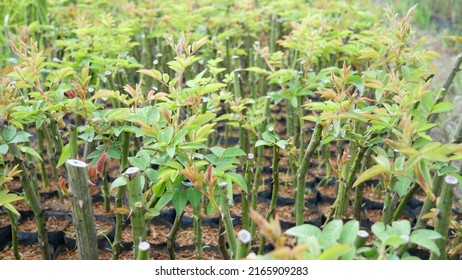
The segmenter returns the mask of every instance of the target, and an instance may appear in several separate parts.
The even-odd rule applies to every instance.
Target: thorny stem
[[[242,229],[249,230],[250,226],[249,209],[249,193],[252,193],[251,184],[252,175],[251,168],[252,164],[253,166],[254,159],[254,155],[252,154],[248,154],[247,159],[245,164],[244,173],[245,182],[249,188],[248,192],[242,191]]]
[[[231,257],[236,255],[236,238],[235,236],[234,229],[229,209],[229,202],[227,194],[227,188],[225,184],[221,184],[223,185],[220,185],[221,190],[220,199],[221,197],[220,210],[220,214],[222,218],[228,239],[229,249]]]
[[[273,176],[273,180],[272,193],[270,204],[268,211],[266,215],[266,219],[269,220],[274,214],[276,206],[278,196],[279,188],[279,174],[278,170],[279,160],[279,147],[275,145],[273,147],[272,174]]]
[[[230,260],[230,257],[229,252],[226,245],[226,241],[225,234],[226,236],[226,231],[221,214],[219,217],[219,234],[218,241],[219,247],[224,259],[226,260]]]
[[[202,255],[202,221],[201,208],[201,204],[199,203],[198,205],[194,207],[194,221],[193,226],[194,230],[195,248],[196,255],[195,258],[196,260],[200,260]]]
[[[49,247],[47,231],[45,225],[44,213],[40,204],[39,198],[37,193],[35,192],[29,176],[28,171],[24,163],[21,159],[21,155],[18,149],[15,144],[9,144],[9,149],[14,158],[14,163],[19,165],[19,170],[21,170],[21,180],[24,191],[26,198],[32,206],[38,231],[38,241],[42,256],[42,259],[47,260],[51,259],[50,249]]]
[[[257,204],[258,193],[262,170],[264,146],[262,145],[257,147],[257,159],[254,179],[253,181],[251,197],[251,205],[253,210],[256,210]],[[262,134],[265,130],[270,114],[270,98],[267,97],[265,100],[265,109],[264,113],[265,117],[262,123],[259,128],[259,137],[260,139]],[[250,230],[253,240],[256,234],[256,224],[252,219],[251,224],[251,230]]]
[[[180,214],[177,213],[174,222],[170,231],[167,237],[167,246],[169,254],[170,260],[175,260],[174,244],[177,233],[180,227],[181,221],[184,214],[184,211]]]
[[[91,197],[90,196],[89,179],[88,175],[87,164],[81,161],[73,159],[70,159],[65,162],[69,173],[68,174],[68,193],[70,194],[72,202],[72,216],[74,225],[76,229],[76,242],[78,249],[78,255],[80,260],[94,260],[98,259],[97,235],[95,218],[93,213]]]
[[[40,168],[40,172],[42,184],[45,187],[43,188],[48,188],[48,176],[46,172],[45,164],[46,163],[42,160],[39,167]],[[38,129],[37,132],[37,140],[38,152],[41,156],[42,155],[44,154],[44,150],[43,141],[44,141],[43,136],[43,131],[40,129]]]
[[[418,189],[419,189],[420,186],[419,185],[414,183],[412,187],[410,188],[402,199],[398,206],[394,212],[392,217],[392,221],[397,221],[401,215],[405,207],[410,200]]]
[[[16,218],[17,218],[15,214],[11,211],[8,208],[7,211],[9,218],[11,227],[12,241],[12,249],[16,260],[20,260],[22,258],[21,257],[18,250],[18,226]]]
[[[337,198],[338,202],[336,206],[334,218],[337,219],[341,219],[343,215],[345,208],[345,203],[347,199],[357,173],[360,168],[363,158],[368,148],[363,146],[358,149],[358,152],[349,171],[345,184],[339,184],[339,192]]]
[[[121,237],[123,226],[123,215],[116,211],[116,219],[114,241],[112,247],[112,254],[113,252],[112,259],[117,260],[121,250]],[[123,132],[121,138],[122,136],[122,151],[120,167],[122,171],[128,168],[128,158],[130,134],[129,132]],[[115,200],[115,209],[119,209],[123,207],[122,200],[126,191],[126,187],[127,186],[123,185],[118,187]]]
[[[448,77],[443,86],[438,93],[438,95],[434,103],[435,104],[437,104],[443,101],[445,97],[445,93],[447,92],[453,81],[457,73],[457,72],[461,70],[462,58],[462,54],[459,54],[453,68],[452,69]],[[434,114],[430,116],[429,121],[431,123],[433,123],[438,115],[439,114]]]
[[[132,228],[134,245],[133,246],[134,251],[132,255],[137,256],[138,254],[139,246],[140,242],[146,241],[146,223],[144,219],[144,214],[145,210],[144,206],[143,189],[144,187],[141,180],[141,173],[138,167],[129,167],[124,174],[127,178],[127,184],[129,207],[130,212],[131,216],[130,219]]]
[[[428,197],[426,197],[419,216],[414,229],[421,229],[425,227],[427,222],[423,217],[434,207],[435,203]],[[432,191],[435,196],[438,196],[441,191],[441,187],[443,183],[443,176],[439,176],[438,174],[435,174],[433,180],[432,187]],[[462,135],[462,118],[460,118],[457,126],[451,138],[451,143],[460,143]],[[461,170],[462,172],[462,167]]]
[[[443,238],[435,240],[435,242],[439,249],[440,253],[438,256],[433,250],[430,256],[430,260],[434,260],[436,259],[443,260],[447,258],[446,251],[446,246],[449,226],[451,218],[452,211],[452,207],[454,200],[454,194],[453,190],[458,184],[458,180],[454,177],[450,176],[446,176],[442,185],[441,195],[437,198],[436,209],[435,229]]]
[[[296,225],[300,225],[303,224],[304,197],[306,184],[305,183],[305,177],[313,154],[320,142],[322,129],[322,125],[318,122],[316,125],[308,146],[296,174],[296,200],[295,204],[296,218]]]
[[[107,165],[105,161],[104,163],[102,175],[102,189],[104,201],[104,211],[107,213],[109,213],[110,209],[110,197],[109,184],[106,171],[107,171]]]
[[[276,207],[279,189],[279,174],[278,170],[279,158],[279,147],[275,145],[273,147],[273,152],[272,169],[273,179],[272,194],[270,204],[265,218],[269,221],[271,217],[273,217]],[[259,254],[262,254],[264,250],[264,247],[266,243],[266,239],[262,234],[260,241]]]

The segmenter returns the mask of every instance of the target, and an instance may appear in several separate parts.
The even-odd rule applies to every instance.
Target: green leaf
[[[138,152],[136,157],[129,157],[128,159],[130,163],[134,166],[139,168],[142,170],[143,170],[147,169],[150,165],[151,158],[149,153],[145,150],[140,150],[142,151]]]
[[[144,215],[145,220],[147,218],[152,218],[157,216],[160,215],[160,211],[158,209],[154,208],[149,208],[151,209],[148,209]]]
[[[154,69],[150,70],[146,69],[142,69],[137,71],[138,72],[147,75],[155,79],[155,80],[162,81],[162,75],[160,71]]]
[[[427,93],[422,96],[421,103],[420,103],[424,108],[427,112],[430,112],[433,107],[434,103],[434,99],[432,95],[428,93]]]
[[[129,108],[117,108],[116,109],[112,109],[107,111],[107,118],[114,121],[126,121],[132,114]]]
[[[192,187],[187,189],[187,194],[189,201],[193,207],[197,207],[200,204],[202,196],[201,192],[194,187]]]
[[[66,144],[63,148],[58,162],[56,167],[59,167],[65,163],[70,157],[70,148],[69,144]]]
[[[172,158],[174,157],[175,153],[175,148],[173,147],[167,147],[166,151],[169,157]]]
[[[13,193],[9,193],[9,191],[7,190],[4,190],[0,191],[0,206],[14,202],[20,200],[24,199],[24,197],[18,195]]]
[[[172,198],[172,202],[174,206],[177,213],[182,213],[188,201],[188,194],[186,190],[177,190],[179,191],[175,191]]]
[[[246,183],[243,177],[239,174],[231,172],[232,173],[227,173],[226,175],[230,177],[231,181],[236,184],[246,193],[248,192],[247,184]]]
[[[433,252],[439,256],[441,252],[440,251],[438,247],[433,240],[438,239],[443,237],[437,232],[432,230],[422,229],[420,229],[413,232],[410,237],[410,242],[418,245],[428,249]]]
[[[121,159],[122,154],[120,150],[114,147],[109,147],[111,148],[107,149],[107,156],[111,158],[117,159]]]
[[[145,170],[145,173],[148,178],[150,181],[151,182],[156,182],[158,177],[158,175],[157,171],[151,168],[149,168]]]
[[[14,137],[9,143],[13,144],[14,143],[20,143],[29,142],[29,138],[32,135],[24,131],[18,131]]]
[[[264,146],[268,146],[271,144],[267,141],[263,140],[258,140],[257,142],[256,140],[255,147],[256,147],[264,145]]]
[[[322,232],[321,237],[322,243],[320,244],[324,245],[324,248],[328,248],[334,245],[340,237],[341,232],[343,227],[343,223],[342,220],[332,220],[325,226]]]
[[[278,136],[276,135],[274,131],[268,132],[270,131],[266,131],[262,133],[262,137],[263,139],[264,140],[270,143],[274,143],[278,140]]]
[[[207,113],[191,117],[186,126],[185,127],[186,129],[191,130],[200,128],[202,126],[207,123],[211,120],[215,118],[216,114],[209,112],[207,112]]]
[[[208,149],[218,158],[222,158],[225,150],[224,148],[218,146],[214,146],[216,147],[212,147]]]
[[[389,169],[386,167],[382,165],[376,165],[364,171],[357,179],[353,185],[354,188],[363,182],[373,178],[374,177],[381,174],[389,172]]]
[[[163,136],[161,140],[163,142],[169,144],[172,139],[174,133],[174,129],[171,127],[168,128],[164,131]]]
[[[10,211],[17,217],[21,216],[20,215],[20,214],[15,208],[12,204],[4,204],[6,205],[2,205]]]
[[[11,141],[15,136],[17,131],[16,127],[12,126],[7,126],[3,131],[3,135],[2,133],[3,138],[7,143]]]
[[[209,148],[205,145],[200,143],[193,142],[189,142],[180,145],[180,149],[185,150],[191,150],[189,149],[196,150]]]
[[[293,227],[289,229],[285,232],[285,234],[301,238],[302,237],[306,237],[313,236],[317,238],[318,240],[321,235],[321,230],[317,227],[313,225],[308,224],[304,224],[299,226]]]
[[[252,72],[265,75],[271,74],[269,73],[272,73],[264,69],[257,67],[249,67],[244,70],[246,71]]]
[[[437,170],[438,176],[442,176],[449,173],[454,173],[459,171],[459,169],[453,166],[446,166],[444,167],[440,168],[442,169]]]
[[[436,104],[433,108],[431,112],[431,114],[435,114],[448,111],[454,108],[454,104],[449,102],[441,102],[443,103]]]
[[[377,164],[384,166],[385,168],[389,170],[391,168],[390,163],[388,157],[387,157],[384,155],[379,155],[375,157],[373,157]]]
[[[352,246],[344,244],[338,244],[336,245],[331,247],[326,250],[319,256],[319,260],[336,260],[343,256],[344,255],[348,254],[353,248]]]
[[[207,140],[208,135],[209,135],[214,131],[213,127],[216,125],[213,123],[209,124],[207,124],[201,127],[196,133],[196,141],[200,141],[202,142]]]
[[[0,154],[5,155],[6,155],[6,152],[7,154],[9,148],[7,144],[1,144],[0,147]]]
[[[127,178],[125,176],[121,176],[117,178],[116,178],[112,183],[110,187],[110,191],[111,191],[115,188],[117,188],[121,186],[123,186],[127,184]]]
[[[165,162],[165,166],[168,166],[177,170],[183,170],[184,168],[181,164],[175,161],[170,161],[166,163]]]
[[[202,95],[216,91],[226,86],[226,84],[220,83],[211,83],[206,85],[201,89],[199,91],[201,95]]]
[[[286,146],[288,142],[285,140],[278,140],[276,143],[277,146],[282,149],[285,149],[285,145]]]
[[[173,196],[173,192],[166,192],[162,194],[161,195],[161,196],[155,207],[157,209],[160,211],[164,207],[171,201]]]
[[[377,236],[377,238],[383,241],[389,234],[387,234],[385,228],[386,230],[384,223],[380,222],[378,222],[373,225],[372,225],[371,229],[373,233]]]
[[[400,236],[398,235],[391,235],[387,237],[383,242],[385,245],[389,245],[394,247],[396,248],[400,246],[405,244],[406,242],[406,240]]]
[[[339,241],[340,243],[345,244],[353,244],[355,240],[360,227],[359,226],[359,222],[355,220],[351,220],[346,223],[343,227],[340,234]]]
[[[41,162],[42,160],[42,159],[39,153],[32,148],[27,146],[21,146],[19,147],[21,151],[28,154],[32,156],[37,160]]]
[[[185,139],[184,136],[185,136],[187,132],[187,131],[183,129],[181,130],[177,133],[175,135],[173,138],[172,143],[170,143],[174,146],[178,145],[180,143]]]
[[[222,155],[223,158],[228,158],[233,157],[246,156],[246,152],[241,149],[236,147],[230,147],[225,149]]]
[[[393,186],[393,190],[397,192],[400,197],[403,197],[406,193],[410,186],[413,181],[411,178],[404,176],[397,176],[397,180],[395,184]]]

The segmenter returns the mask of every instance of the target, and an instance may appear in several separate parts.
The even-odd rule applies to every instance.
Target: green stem
[[[397,208],[394,212],[393,214],[392,221],[397,221],[401,215],[405,207],[410,200],[418,189],[419,189],[419,185],[417,184],[412,184],[414,185],[410,188],[402,199]]]
[[[447,259],[446,250],[446,246],[448,235],[449,226],[451,218],[452,212],[452,207],[454,200],[454,194],[453,190],[458,184],[458,180],[454,177],[450,176],[446,176],[442,185],[441,195],[437,198],[436,208],[435,231],[439,233],[443,237],[434,241],[439,249],[440,255],[432,252],[430,256],[430,260],[443,260]]]
[[[251,203],[252,209],[256,211],[257,206],[258,192],[260,185],[262,169],[263,162],[263,158],[264,146],[261,145],[256,148],[257,155],[257,159],[254,178],[251,193]],[[266,129],[267,123],[269,119],[270,115],[270,103],[271,99],[268,95],[265,99],[264,108],[264,119],[259,128],[259,139],[262,139],[262,134]],[[256,224],[252,219],[251,224],[251,229],[250,231],[252,235],[252,239],[254,239],[256,235]]]
[[[116,211],[115,220],[115,230],[114,241],[112,245],[112,259],[117,260],[121,251],[121,236],[123,228],[123,215]],[[122,152],[120,164],[120,169],[124,170],[128,168],[128,160],[130,133],[128,132],[123,132],[121,137],[122,139]],[[120,209],[123,205],[122,200],[125,194],[126,190],[126,186],[119,186],[117,190],[115,201],[115,209]]]
[[[144,187],[141,180],[141,173],[139,168],[135,167],[131,167],[126,170],[124,174],[127,178],[127,184],[128,196],[129,208],[131,216],[130,219],[132,228],[134,245],[133,248],[134,250],[133,255],[136,256],[138,255],[138,248],[140,243],[146,241],[146,224],[144,218],[144,204],[143,191]]]
[[[43,160],[40,163],[39,170],[40,168],[40,173],[41,177],[42,185],[44,188],[48,188],[48,176],[46,172],[45,163]],[[38,129],[37,132],[37,141],[38,151],[37,151],[40,155],[44,155],[44,148],[43,144],[44,140],[43,137],[43,133],[42,129]]]
[[[424,217],[424,215],[428,213],[435,205],[435,201],[432,201],[430,197],[427,196],[422,207],[421,211],[415,226],[415,229],[421,229],[426,227],[427,221]],[[443,183],[443,177],[436,174],[435,175],[432,184],[432,192],[435,196],[439,196]]]
[[[123,228],[123,215],[120,213],[116,211],[116,217],[115,230],[114,241],[112,245],[112,258],[113,260],[117,260],[121,251],[122,247],[121,246],[121,236]],[[119,209],[123,206],[122,202],[123,196],[124,196],[126,187],[124,186],[119,186],[117,190],[117,192],[115,200],[115,209]]]
[[[251,167],[254,163],[254,155],[250,153],[249,153],[245,164],[244,173],[245,182],[249,188],[248,192],[242,191],[242,229],[244,229],[248,231],[250,228],[249,207],[249,193],[252,193],[251,184],[252,176]]]
[[[367,239],[369,236],[368,232],[363,230],[359,230],[357,233],[354,243],[355,248],[358,249],[362,247],[364,247],[365,244]]]
[[[228,239],[229,249],[231,257],[236,255],[236,239],[233,225],[229,209],[229,202],[227,188],[227,183],[223,183],[219,186],[221,190],[220,197],[221,201],[220,206],[220,213],[222,217],[224,225]]]
[[[18,218],[16,216],[13,212],[8,209],[7,208],[7,212],[9,217],[11,227],[12,241],[12,249],[16,260],[20,260],[21,258],[18,248],[18,226],[16,218]]]
[[[14,144],[9,144],[9,149],[13,157],[13,161],[15,165],[19,165],[19,170],[21,170],[21,181],[24,192],[27,200],[31,205],[33,210],[38,231],[38,237],[39,245],[41,250],[42,258],[45,260],[50,260],[51,256],[48,241],[47,231],[45,227],[45,221],[44,216],[38,195],[34,190],[33,183],[32,185],[28,171],[24,163],[21,159],[21,155],[16,145]]]
[[[43,136],[45,140],[47,147],[47,156],[49,160],[51,167],[52,178],[56,180],[57,180],[58,176],[56,166],[55,153],[58,154],[57,149],[55,143],[55,147],[56,151],[54,152],[52,137],[51,138],[50,133],[46,127],[44,125],[42,132],[43,132]],[[51,125],[50,128],[51,130]]]
[[[66,164],[68,173],[68,180],[69,184],[68,193],[70,194],[72,202],[72,213],[73,221],[76,231],[76,242],[78,250],[78,255],[80,260],[98,260],[97,234],[95,224],[96,224],[92,206],[92,201],[90,195],[89,180],[87,166],[85,162],[73,159],[66,160]]]
[[[322,129],[322,125],[318,122],[316,125],[309,144],[305,152],[302,160],[296,174],[296,189],[297,187],[295,207],[296,213],[296,225],[300,225],[303,224],[303,220],[304,202],[305,202],[304,197],[306,184],[305,183],[305,177],[308,170],[311,159],[314,152],[318,146],[320,142]]]
[[[70,128],[69,143],[69,151],[70,158],[76,158],[78,157],[78,153],[77,134],[77,125]]]
[[[273,217],[276,207],[279,188],[279,174],[278,170],[279,156],[279,147],[275,145],[273,147],[272,173],[273,177],[273,179],[272,194],[270,204],[267,212],[265,218],[269,221],[271,217]],[[263,254],[265,243],[266,245],[266,238],[262,235],[260,239],[259,254]]]
[[[278,170],[279,160],[279,147],[275,145],[273,147],[272,174],[273,178],[272,195],[268,211],[266,215],[266,219],[269,220],[274,214],[277,202],[278,195],[279,189],[279,174]]]
[[[177,214],[175,218],[174,222],[170,231],[167,237],[167,246],[169,254],[170,260],[175,260],[174,244],[177,233],[180,227],[181,221],[184,214],[184,212],[180,213],[182,214]]]
[[[226,230],[223,221],[223,219],[220,215],[219,217],[219,235],[218,239],[219,247],[224,259],[226,260],[230,260],[230,257],[229,252],[226,245],[226,237],[225,239]]]
[[[195,258],[196,260],[200,260],[202,255],[202,221],[201,208],[201,204],[199,203],[198,205],[194,207],[194,220],[193,225],[195,244],[195,250],[196,254]]]
[[[351,166],[348,171],[348,167],[347,165],[348,174],[341,175],[342,177],[347,176],[344,186],[343,184],[339,185],[339,193],[337,197],[338,203],[336,206],[335,215],[334,214],[335,219],[341,219],[345,210],[345,204],[356,177],[356,175],[359,170],[365,154],[368,149],[367,147],[361,146],[358,151]]]
[[[238,244],[236,256],[235,260],[239,260],[244,258],[248,255],[249,251],[249,245],[251,241],[251,233],[244,229],[242,229],[237,235]]]
[[[149,243],[144,241],[145,242],[140,242],[138,246],[138,254],[136,257],[137,260],[147,260],[149,259],[149,255],[150,245]]]
[[[110,209],[110,195],[109,184],[106,171],[107,166],[105,161],[104,164],[102,175],[102,190],[104,202],[104,211],[107,213],[109,213]]]
[[[360,221],[361,219],[361,210],[362,206],[363,190],[364,190],[362,185],[358,185],[356,188],[355,196],[354,200],[353,209],[353,213],[354,219]]]
[[[128,161],[130,142],[130,133],[128,132],[123,132],[122,137],[122,152],[120,164],[122,169],[124,169],[128,168]]]
[[[257,207],[258,199],[258,192],[260,185],[260,179],[262,171],[263,157],[263,151],[264,147],[263,145],[256,147],[257,151],[257,159],[254,178],[251,191],[251,205],[252,209],[256,211]],[[250,231],[252,235],[252,239],[254,239],[256,234],[256,224],[252,219],[250,225],[251,230]]]
[[[427,221],[422,217],[426,214],[434,207],[435,203],[431,198],[427,196],[422,207],[421,211],[414,229],[420,229],[425,228]],[[432,187],[432,191],[435,196],[438,196],[441,191],[441,187],[443,183],[443,177],[435,174],[433,178]],[[454,132],[451,136],[450,143],[460,143],[462,135],[462,117],[461,117],[456,128]],[[462,175],[462,167],[461,169],[460,175]]]
[[[442,102],[444,100],[446,92],[447,92],[453,81],[458,71],[462,70],[461,69],[460,67],[462,63],[462,54],[459,54],[453,68],[452,69],[449,76],[448,77],[443,86],[438,93],[438,94],[434,103],[434,104],[438,104]],[[429,119],[429,123],[433,123],[438,115],[439,114],[432,114]]]

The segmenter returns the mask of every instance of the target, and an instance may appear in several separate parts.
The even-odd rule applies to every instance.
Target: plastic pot
[[[64,229],[68,226],[69,220],[69,216],[65,214],[53,212],[46,212],[44,213],[47,229],[48,242],[55,249],[64,243]],[[27,231],[21,230],[21,224],[26,223],[35,223],[35,220],[33,216],[21,216],[18,223],[19,226],[18,231],[18,238],[19,244],[26,245],[30,245],[38,243],[38,235],[37,231]],[[52,224],[58,227],[58,229],[54,230],[49,229],[50,225],[50,219],[56,219],[60,224]],[[64,223],[63,230],[60,230],[61,223]]]
[[[111,248],[111,243],[114,239],[115,229],[115,223],[113,218],[109,218],[102,215],[95,215],[96,222],[97,226],[97,231],[99,233],[98,224],[105,225],[105,226],[109,225],[109,229],[106,228],[106,231],[101,235],[97,235],[97,240],[98,248],[100,249]],[[65,231],[64,238],[64,242],[67,249],[72,250],[77,249],[76,242],[75,234],[72,223],[69,223],[69,225]]]

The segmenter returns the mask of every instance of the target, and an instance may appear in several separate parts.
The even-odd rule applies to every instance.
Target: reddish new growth
[[[87,165],[89,176],[90,182],[95,185],[99,178],[102,174],[104,170],[105,163],[107,156],[107,151],[103,151],[103,152],[97,162],[95,167],[92,167],[90,162]]]

